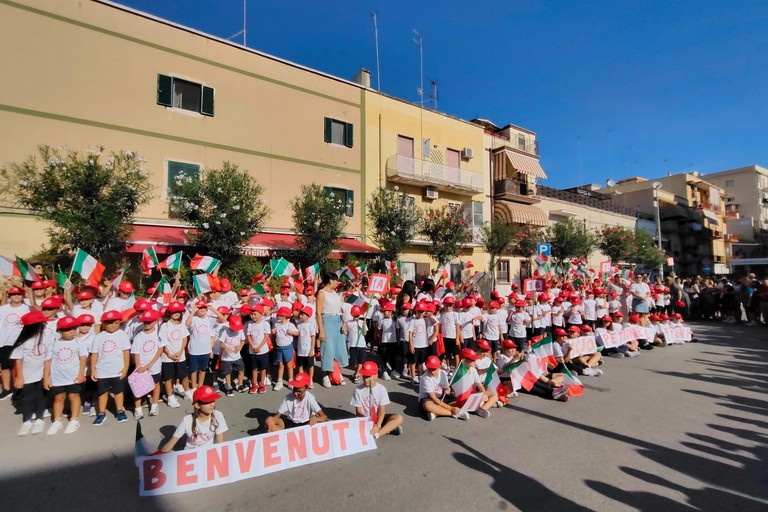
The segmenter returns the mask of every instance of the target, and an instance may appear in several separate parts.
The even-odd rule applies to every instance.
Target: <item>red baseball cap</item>
[[[314,313],[312,308],[308,306],[304,306],[304,307],[300,309],[300,313],[303,314],[304,314],[311,318],[312,317]],[[391,310],[394,310],[394,306],[393,309]]]
[[[404,302],[401,307],[401,309],[407,310],[412,309],[412,304],[409,302]]]
[[[510,339],[505,339],[503,342],[503,347],[506,348],[516,348],[516,345],[514,341]]]
[[[555,335],[558,336],[567,336],[567,332],[563,329],[562,328],[559,328],[555,329]]]
[[[484,339],[481,339],[476,342],[478,348],[484,351],[490,351],[491,347],[488,341]]]
[[[57,321],[56,328],[58,330],[66,330],[75,328],[80,326],[80,322],[75,317],[71,316],[64,316]]]
[[[288,318],[291,316],[291,310],[288,308],[284,306],[285,307],[280,307],[276,312],[276,316],[282,316]]]
[[[150,323],[156,321],[161,317],[160,312],[153,309],[148,309],[142,313],[140,317],[140,321],[144,323]]]
[[[203,309],[207,307],[208,305],[208,303],[204,301],[201,300],[201,301],[196,302],[195,307],[199,309]]]
[[[43,281],[43,285],[47,288],[56,288],[57,286],[57,284],[55,280],[51,279],[48,279]]]
[[[78,300],[86,300],[93,299],[94,297],[92,292],[86,290],[81,292],[77,295]]]
[[[7,294],[8,296],[13,295],[24,295],[24,291],[20,288],[15,286],[8,289]]]
[[[496,301],[491,301],[489,304],[489,309],[498,309],[499,307],[499,303]]]
[[[217,307],[217,311],[223,315],[228,315],[231,313],[230,308],[224,305]]]
[[[41,306],[44,309],[59,309],[62,305],[62,301],[59,297],[52,296],[42,301]]]
[[[89,314],[82,314],[76,318],[81,325],[93,325],[95,322],[95,318],[93,315]]]
[[[446,306],[453,306],[455,302],[454,298],[452,296],[448,296],[444,298],[443,303]]]
[[[36,311],[31,311],[21,316],[21,322],[23,326],[31,325],[37,323],[46,323],[48,320],[42,312],[34,310]]]
[[[515,308],[516,307],[525,307],[526,305],[525,301],[523,300],[519,300],[514,303]]]
[[[624,316],[622,312],[621,311],[617,311],[613,313],[614,318],[615,317],[622,317]]]
[[[436,356],[432,355],[427,357],[427,361],[426,359],[425,366],[429,369],[433,369],[431,370],[437,369],[441,367],[440,359]]]
[[[194,391],[193,396],[193,402],[206,403],[211,403],[220,398],[222,395],[216,391],[213,387],[205,385],[199,387]]]
[[[224,278],[219,281],[220,286],[220,290],[225,293],[230,291],[232,287],[231,283],[228,278]]]
[[[300,372],[295,376],[293,380],[289,381],[288,385],[294,388],[308,387],[311,382],[310,376],[304,372]]]
[[[31,289],[34,290],[40,290],[45,288],[45,286],[43,282],[41,281],[34,281],[31,285]]]
[[[130,281],[122,281],[118,287],[119,291],[126,293],[131,293],[135,291],[133,285]]]
[[[274,302],[271,300],[267,298],[263,298],[260,303],[263,307],[267,308],[271,308],[274,306]]]
[[[592,332],[592,328],[588,325],[582,325],[581,327],[581,331],[584,332]]]
[[[314,287],[310,286],[306,288],[304,294],[307,296],[311,296],[315,295],[315,291]]]
[[[251,313],[255,312],[263,315],[264,313],[264,308],[262,304],[257,304],[255,305],[254,305],[249,308]]]
[[[575,325],[572,326],[568,328],[568,332],[574,332],[579,333],[581,332],[581,328],[579,326]]]
[[[302,307],[303,309],[303,304],[299,301],[297,301],[292,303],[292,311],[301,311]]]
[[[478,357],[475,351],[471,349],[465,348],[460,350],[459,355],[462,359],[467,359],[471,361],[475,361]]]
[[[244,329],[244,325],[240,316],[236,315],[232,315],[229,319],[229,328],[234,331],[240,331]]]
[[[102,323],[107,322],[118,321],[122,321],[122,315],[120,311],[114,310],[110,310],[103,313],[101,317]]]
[[[169,313],[183,312],[187,309],[185,307],[181,302],[177,301],[173,301],[168,305],[167,310]]]
[[[378,374],[378,365],[373,361],[366,361],[362,366],[361,370],[358,372],[360,376],[366,377],[370,377]]]
[[[606,321],[611,322],[612,320],[612,318],[608,315],[606,315],[601,318],[602,321]]]

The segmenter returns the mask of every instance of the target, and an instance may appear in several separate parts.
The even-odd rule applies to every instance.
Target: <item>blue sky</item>
[[[413,28],[423,33],[425,76],[438,81],[438,110],[466,119],[485,117],[500,126],[510,123],[535,131],[540,144],[541,162],[549,177],[545,184],[560,188],[638,175],[648,177],[693,170],[706,173],[751,164],[768,165],[768,2],[733,0],[712,1],[530,0],[462,1],[248,0],[247,46],[343,78],[351,78],[361,66],[371,70],[374,88],[377,81],[372,11],[377,11],[382,92],[418,102],[419,63]],[[121,4],[221,37],[228,37],[242,29],[243,0],[120,0]]]

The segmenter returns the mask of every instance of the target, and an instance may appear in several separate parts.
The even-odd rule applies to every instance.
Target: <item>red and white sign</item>
[[[462,412],[473,412],[477,410],[481,405],[484,397],[484,393],[475,393],[471,394],[464,404],[461,409]]]
[[[585,355],[593,354],[597,352],[597,347],[595,337],[594,335],[590,335],[566,340],[570,346],[569,357],[573,358]]]
[[[137,458],[139,474],[139,496],[153,496],[181,492],[220,485],[296,467],[376,449],[375,439],[370,434],[371,424],[366,417],[333,421],[253,436],[206,447]]]
[[[544,289],[544,279],[528,278],[530,279],[525,279],[523,285],[523,289],[525,293],[532,292],[542,292]]]
[[[389,290],[390,280],[390,276],[383,274],[372,274],[369,278],[369,284],[366,292],[369,296],[374,293],[384,294]]]
[[[613,269],[612,262],[613,261],[604,261],[600,263],[600,272],[604,274],[607,273],[611,273]]]

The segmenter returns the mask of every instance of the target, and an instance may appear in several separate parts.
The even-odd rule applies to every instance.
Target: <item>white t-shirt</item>
[[[297,327],[290,321],[285,323],[277,323],[274,325],[275,333],[275,342],[277,347],[287,347],[293,343],[293,336],[287,332],[290,331],[298,331]]]
[[[583,323],[582,317],[583,319],[584,308],[580,305],[570,307],[570,313],[568,319],[568,323],[578,325]]]
[[[384,317],[379,322],[379,329],[381,333],[381,337],[380,342],[384,344],[393,343],[397,342],[396,333],[396,321],[392,318],[388,318]]]
[[[75,380],[79,373],[80,367],[80,357],[87,357],[88,351],[86,348],[81,346],[76,338],[70,341],[66,341],[60,338],[56,338],[48,347],[46,354],[45,360],[51,360],[51,371],[50,376],[51,382],[51,386],[63,386],[75,384]]]
[[[478,370],[486,370],[491,366],[492,362],[492,360],[488,357],[479,357],[475,362],[475,368]]]
[[[596,317],[597,305],[595,299],[586,299],[582,302],[584,313],[584,319],[588,321],[595,321]]]
[[[241,359],[241,355],[239,350],[237,350],[241,343],[241,342],[245,340],[245,334],[243,330],[235,331],[227,327],[222,330],[218,337],[221,350],[221,361],[237,361]],[[233,351],[235,353],[230,353],[229,351]]]
[[[80,304],[76,304],[73,308],[72,313],[73,316],[78,317],[83,314],[89,314],[93,316],[96,324],[101,324],[101,317],[103,313],[103,307],[101,303],[95,300],[94,300],[91,307],[87,309],[82,307]]]
[[[297,327],[299,332],[298,341],[298,351],[297,356],[302,357],[308,357],[313,351],[312,336],[316,335],[315,327],[311,319],[306,322],[299,323]]]
[[[413,317],[400,316],[397,320],[397,328],[399,332],[400,341],[408,342],[408,334],[411,328],[411,324]]]
[[[498,369],[498,374],[499,378],[510,378],[509,373],[504,371],[504,369],[512,359],[512,356],[505,356],[502,351],[497,357],[496,364]]]
[[[526,337],[526,322],[530,321],[530,316],[523,311],[513,313],[510,317],[510,333],[512,337],[519,338]]]
[[[497,315],[499,319],[499,330],[502,335],[507,334],[508,330],[507,318],[508,316],[508,311],[502,308],[497,311]]]
[[[139,361],[141,366],[145,366],[150,363],[157,353],[157,351],[165,347],[166,343],[162,342],[157,328],[153,332],[149,333],[143,331],[135,335],[133,341],[131,348],[131,354],[139,354]],[[160,374],[162,367],[162,355],[153,363],[149,370],[152,375]]]
[[[419,382],[419,399],[429,398],[429,393],[432,393],[439,397],[443,394],[444,390],[449,387],[449,381],[446,372],[440,369],[436,377],[432,376],[430,371],[424,372],[421,376]]]
[[[86,376],[90,375],[90,349],[92,345],[95,338],[96,334],[92,328],[84,335],[78,334],[77,340],[79,345],[86,351],[87,357],[85,372]]]
[[[214,410],[212,417],[217,425],[214,432],[211,420],[203,422],[198,419],[196,422],[196,435],[193,435],[192,428],[193,419],[191,414],[185,415],[173,435],[173,437],[180,438],[186,434],[186,442],[185,449],[190,449],[213,445],[215,440],[216,435],[225,433],[228,429],[224,416],[220,411]]]
[[[297,401],[292,391],[288,393],[279,407],[278,412],[293,422],[299,424],[307,423],[312,417],[321,411],[320,406],[311,392],[306,391],[302,401]]]
[[[441,315],[440,320],[441,331],[445,338],[454,339],[457,337],[457,327],[456,327],[459,322],[458,314],[453,311],[445,312]]]
[[[601,297],[595,298],[596,304],[596,318],[599,319],[608,314],[608,303],[606,299]]]
[[[375,386],[369,388],[362,384],[356,387],[349,405],[356,407],[360,407],[363,411],[363,416],[373,419],[372,411],[377,411],[378,407],[388,405],[390,402],[387,390],[384,386],[377,382]]]
[[[118,377],[124,367],[124,353],[132,348],[127,334],[120,329],[113,333],[101,332],[95,337],[93,345],[89,351],[93,354],[97,354],[98,358],[96,365],[96,378],[99,379]]]
[[[427,325],[424,317],[420,318],[414,318],[411,320],[410,331],[412,334],[412,342],[414,348],[427,348],[428,344]]]
[[[9,303],[0,307],[0,347],[13,345],[22,329],[21,316],[29,312],[30,308],[26,304],[22,304],[16,307],[12,307]]]
[[[474,324],[473,317],[469,311],[459,313],[461,335],[463,340],[469,340],[474,338]]]
[[[351,320],[346,322],[347,332],[346,340],[349,347],[352,348],[364,348],[366,345],[365,335],[363,334],[364,320],[360,318]]]
[[[24,385],[42,381],[45,359],[48,347],[53,341],[53,339],[44,335],[38,344],[37,337],[33,337],[14,349],[11,355],[11,359],[21,359]]]
[[[169,321],[165,323],[160,327],[159,334],[160,339],[167,350],[171,351],[173,353],[180,352],[184,338],[191,334],[184,323],[175,324]],[[163,362],[175,362],[164,352],[161,358]],[[182,351],[181,355],[178,362],[182,362],[186,361],[185,353]]]
[[[541,313],[542,317],[540,321],[540,326],[545,328],[552,325],[552,317],[551,313],[553,308],[547,303],[540,303],[539,306]]]
[[[191,319],[191,324],[188,329],[190,338],[187,346],[187,350],[190,355],[205,355],[210,353],[212,348],[212,340],[215,339],[216,333],[211,319],[207,317],[200,317],[196,315]]]
[[[487,313],[483,315],[483,337],[488,340],[499,340],[500,336],[500,318],[497,311],[496,313]]]
[[[552,325],[556,327],[562,327],[564,324],[564,309],[559,305],[552,305]]]
[[[269,336],[271,332],[271,329],[268,321],[263,317],[261,322],[249,322],[247,326],[247,335],[250,336],[255,347],[259,347],[263,340],[265,335]],[[249,354],[254,355],[265,354],[269,352],[268,343],[264,343],[258,350],[258,352],[254,352],[254,347],[249,345]]]

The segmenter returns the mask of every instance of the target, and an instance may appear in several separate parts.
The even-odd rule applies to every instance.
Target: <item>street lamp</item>
[[[658,190],[662,188],[662,182],[654,182],[652,186],[653,188],[654,204],[656,212],[656,216],[655,218],[656,222],[657,234],[657,244],[658,248],[661,252],[663,251],[662,246],[661,228],[660,217],[660,207],[658,197]],[[664,278],[664,271],[663,267],[664,265],[663,260],[659,266],[659,270],[660,276],[663,281]]]

